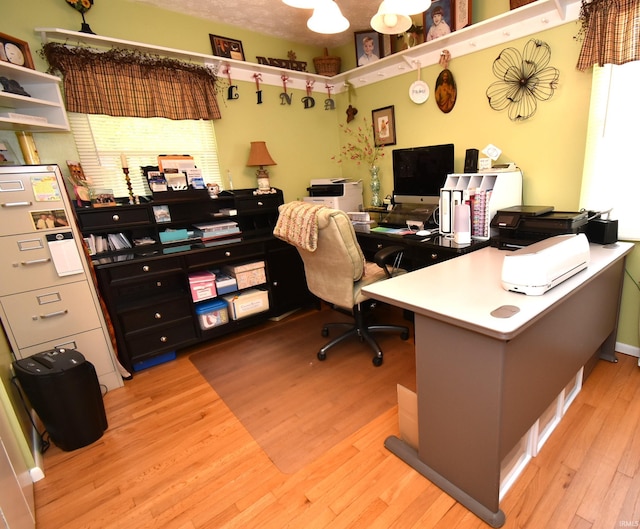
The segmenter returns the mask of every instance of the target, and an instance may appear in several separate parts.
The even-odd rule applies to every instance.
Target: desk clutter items
[[[231,237],[237,237],[241,232],[237,222],[233,221],[217,221],[215,222],[194,224],[194,236],[201,239],[204,242],[220,239],[225,239]]]
[[[547,238],[505,255],[503,261],[501,280],[502,286],[505,290],[532,295],[541,295],[588,267],[590,259],[590,251],[588,239],[584,233],[558,235]]]
[[[228,303],[228,307],[231,319],[236,320],[240,319],[262,312],[267,311],[269,307],[268,291],[256,288],[243,291],[238,294],[230,294],[222,297]]]
[[[222,268],[223,272],[236,279],[238,289],[243,289],[266,283],[265,265],[265,261],[257,261],[240,264],[227,265]]]
[[[491,238],[491,245],[502,250],[514,250],[553,236],[568,234],[576,234],[585,231],[588,221],[588,212],[568,212],[554,211],[554,206],[520,205],[498,210],[492,219],[491,226],[498,232]]]
[[[449,174],[446,179],[444,187],[440,190],[439,219],[440,232],[444,235],[450,235],[455,238],[455,225],[454,225],[456,206],[466,204],[469,208],[469,220],[472,238],[486,240],[498,232],[491,224],[491,220],[499,209],[521,204],[522,194],[522,173],[518,170],[505,172],[464,174]],[[462,239],[467,240],[466,232],[467,228],[466,216],[459,212],[460,217],[465,217],[462,222],[463,226],[459,231],[465,234]]]
[[[228,311],[228,303],[223,299],[218,298],[209,301],[196,304],[195,310],[198,317],[199,325],[202,330],[206,330],[226,324],[229,320]]]
[[[194,272],[190,273],[188,277],[192,300],[196,302],[207,300],[217,296],[216,284],[215,280],[216,276],[213,272],[205,270],[204,271]]]
[[[204,190],[208,189],[203,178],[201,170],[195,166],[195,162],[192,156],[186,155],[158,155],[158,166],[148,166],[142,167],[144,174],[146,175],[149,187],[152,193],[160,193],[170,191]]]

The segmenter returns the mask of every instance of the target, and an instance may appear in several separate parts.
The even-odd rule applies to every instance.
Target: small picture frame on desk
[[[117,206],[113,190],[109,189],[94,189],[92,193],[91,200],[92,206],[93,208],[104,207],[108,207]]]
[[[153,207],[153,211],[155,219],[157,223],[171,222],[171,217],[169,207],[168,205],[158,205]]]
[[[32,69],[35,69],[29,46],[27,42],[8,35],[4,33],[0,33],[0,61],[8,62],[8,63]]]

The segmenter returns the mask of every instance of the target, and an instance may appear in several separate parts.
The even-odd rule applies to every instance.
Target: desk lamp
[[[266,146],[266,142],[262,141],[251,142],[251,148],[247,165],[249,167],[260,167],[256,172],[258,187],[257,193],[261,194],[272,193],[271,189],[268,172],[263,166],[269,166],[276,165],[276,163],[271,157]]]

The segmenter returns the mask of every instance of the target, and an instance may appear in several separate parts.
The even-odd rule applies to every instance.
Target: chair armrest
[[[380,249],[374,256],[374,263],[384,270],[387,277],[393,277],[393,271],[399,268],[404,252],[404,247],[396,245],[394,246],[390,246]],[[388,269],[391,264],[391,270]]]

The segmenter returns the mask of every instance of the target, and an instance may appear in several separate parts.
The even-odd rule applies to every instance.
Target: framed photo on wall
[[[456,31],[472,24],[472,0],[454,0],[453,19],[453,24],[452,29]]]
[[[374,142],[376,147],[395,145],[396,143],[396,132],[394,110],[394,106],[389,106],[378,109],[372,111],[372,121],[374,132]]]
[[[424,14],[425,41],[428,42],[447,35],[454,31],[453,19],[454,5],[458,0],[434,0],[428,10]]]
[[[0,60],[6,62],[19,66],[34,69],[33,59],[27,42],[0,32]]]
[[[210,39],[214,55],[236,60],[244,61],[245,59],[242,43],[241,41],[210,34]]]
[[[382,35],[372,30],[367,31],[359,31],[354,33],[357,66],[363,66],[372,63],[378,60],[383,56],[384,50],[384,45]]]

